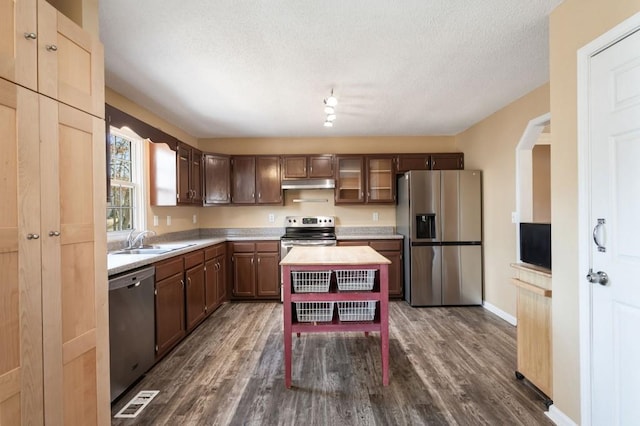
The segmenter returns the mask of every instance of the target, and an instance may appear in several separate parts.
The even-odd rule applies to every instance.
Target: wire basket
[[[331,270],[327,271],[291,271],[292,276],[294,292],[299,293],[328,292],[330,283]]]
[[[295,302],[297,318],[299,322],[330,322],[333,318],[334,306],[335,302]]]
[[[351,270],[335,270],[338,289],[341,291],[361,291],[372,290],[374,282],[375,273],[376,269],[366,269],[362,270],[356,269]]]
[[[338,306],[338,312],[340,321],[373,321],[376,309],[376,301],[348,301],[344,302],[337,302]]]

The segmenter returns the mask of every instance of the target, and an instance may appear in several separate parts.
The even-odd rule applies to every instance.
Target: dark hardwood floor
[[[224,305],[112,406],[113,415],[140,390],[160,390],[159,394],[137,418],[132,420],[113,419],[113,425],[273,425],[277,424],[330,425],[552,425],[545,415],[544,401],[529,387],[515,379],[514,372],[516,364],[515,328],[480,307],[438,308],[412,308],[403,302],[391,302],[390,307],[390,386],[382,387],[379,336],[373,333],[366,337],[361,333],[304,334],[298,339],[294,335],[292,389],[284,388],[282,305],[277,303],[237,303]]]

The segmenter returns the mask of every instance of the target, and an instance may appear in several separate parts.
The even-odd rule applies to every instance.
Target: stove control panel
[[[285,227],[335,227],[335,218],[332,216],[286,216],[285,219]]]

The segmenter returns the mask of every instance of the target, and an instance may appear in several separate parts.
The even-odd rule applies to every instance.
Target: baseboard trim
[[[574,421],[561,411],[552,404],[549,406],[549,410],[544,414],[553,421],[556,425],[561,426],[578,426]]]
[[[488,302],[484,301],[483,303],[483,307],[507,322],[514,326],[517,326],[517,319],[513,316],[509,314]]]

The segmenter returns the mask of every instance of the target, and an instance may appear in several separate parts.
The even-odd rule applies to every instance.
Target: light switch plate
[[[171,226],[171,216],[168,215],[166,218],[166,222],[167,226]]]
[[[153,226],[155,227],[159,226],[159,217],[156,215],[154,215],[153,218]]]
[[[516,212],[512,212],[511,215],[511,222],[515,224],[516,223],[518,223],[518,213]]]
[[[193,214],[192,220],[193,224],[196,224],[197,222],[197,214]]]

